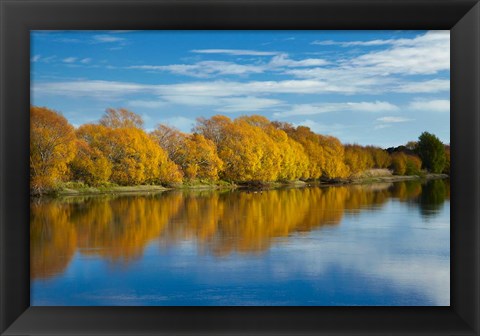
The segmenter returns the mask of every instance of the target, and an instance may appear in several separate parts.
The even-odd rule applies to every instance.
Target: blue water
[[[253,194],[244,191],[188,193],[165,193],[161,195],[140,195],[109,198],[101,197],[38,201],[32,208],[32,262],[31,304],[37,306],[94,306],[131,305],[135,306],[242,305],[265,306],[275,305],[360,306],[380,305],[391,306],[448,306],[450,302],[450,208],[448,179],[421,184],[417,182],[345,187],[274,190]],[[152,220],[163,220],[162,225],[148,233]],[[53,224],[60,216],[64,222],[60,225]],[[160,201],[165,208],[153,209]],[[125,210],[122,216],[117,216],[119,209]],[[67,245],[61,237],[67,237]],[[159,218],[158,212],[166,215]],[[93,211],[89,216],[83,213]]]

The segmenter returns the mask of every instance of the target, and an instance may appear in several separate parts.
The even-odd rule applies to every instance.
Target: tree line
[[[418,175],[426,171],[435,173],[448,172],[450,147],[443,145],[435,135],[424,132],[417,142],[386,150],[374,146],[344,145],[335,137],[316,134],[307,127],[269,120],[261,115],[242,116],[232,120],[228,116],[217,115],[210,118],[199,118],[191,133],[184,133],[175,128],[160,124],[154,131],[148,133],[143,128],[144,122],[138,114],[123,108],[118,109],[108,108],[98,123],[85,124],[75,129],[60,113],[44,107],[30,106],[30,182],[32,194],[39,194],[53,190],[66,181],[78,181],[90,186],[155,184],[168,185],[199,180],[213,182],[221,180],[238,183],[304,180],[327,180],[344,179],[372,168],[389,168],[397,175]]]

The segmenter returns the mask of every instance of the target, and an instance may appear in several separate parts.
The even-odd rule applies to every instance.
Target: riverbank
[[[221,181],[217,183],[194,183],[176,184],[168,186],[156,185],[121,186],[116,186],[114,185],[110,186],[92,187],[74,183],[68,184],[59,188],[52,193],[48,196],[66,196],[85,195],[108,194],[116,194],[149,193],[156,193],[171,190],[204,190],[227,189],[234,189],[238,187],[237,185],[227,182]]]
[[[445,179],[450,177],[446,174],[427,174],[424,176],[419,176],[415,175],[407,176],[400,176],[396,175],[386,176],[364,177],[350,180],[347,184],[361,184],[376,183],[397,182],[413,180],[420,180]]]
[[[48,196],[65,196],[86,195],[109,194],[159,193],[170,190],[222,190],[242,188],[243,189],[272,189],[284,187],[300,187],[317,186],[321,187],[382,183],[389,183],[413,180],[420,180],[443,179],[450,177],[445,174],[427,174],[423,176],[405,176],[393,175],[387,170],[371,170],[362,174],[346,179],[342,179],[323,181],[310,181],[306,182],[302,181],[276,182],[241,184],[237,184],[221,181],[214,183],[204,183],[200,182],[180,184],[167,186],[155,185],[123,186],[113,186],[91,187],[76,183],[67,183]]]

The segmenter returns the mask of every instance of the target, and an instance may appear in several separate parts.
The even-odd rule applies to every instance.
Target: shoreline
[[[31,197],[52,197],[54,198],[68,196],[110,195],[134,194],[149,193],[159,193],[167,191],[179,190],[220,190],[249,189],[265,190],[286,187],[308,187],[312,186],[323,187],[371,184],[380,183],[389,183],[405,181],[443,179],[449,178],[448,174],[427,174],[424,176],[413,175],[407,176],[394,175],[384,176],[371,176],[346,179],[331,181],[311,181],[271,182],[252,184],[205,184],[179,185],[167,187],[158,185],[120,186],[97,188],[93,187],[77,188],[65,188],[48,194],[40,195],[31,195]]]

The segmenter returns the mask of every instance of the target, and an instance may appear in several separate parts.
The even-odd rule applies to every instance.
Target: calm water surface
[[[323,188],[313,187],[273,190],[254,193],[241,190],[231,191],[179,191],[150,194],[118,196],[73,197],[53,200],[37,199],[31,202],[31,305],[38,305],[339,305],[450,305],[450,190],[448,180],[434,180],[427,183],[414,181],[371,185]]]

